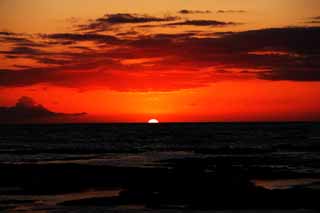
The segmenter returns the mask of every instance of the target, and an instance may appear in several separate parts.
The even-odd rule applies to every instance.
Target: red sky
[[[320,1],[284,0],[250,0],[243,2],[231,0],[227,1],[211,0],[181,2],[177,0],[169,1],[105,1],[100,0],[90,1],[83,0],[73,1],[32,0],[28,1],[10,0],[2,0],[0,6],[0,115],[15,115],[15,121],[29,122],[39,119],[46,122],[57,121],[106,122],[144,122],[153,117],[165,122],[208,121],[273,121],[320,120],[320,23]],[[31,105],[15,105],[20,98],[25,96],[31,98],[35,103]],[[39,104],[50,113],[35,113]],[[62,116],[56,112],[67,114],[83,112],[88,114]]]

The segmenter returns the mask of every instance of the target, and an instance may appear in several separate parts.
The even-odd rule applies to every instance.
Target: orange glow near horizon
[[[27,90],[23,89],[16,89],[8,91],[3,91],[2,96],[13,92],[19,97],[25,95],[32,97],[37,101],[53,111],[70,113],[75,112],[88,112],[88,117],[79,121],[104,122],[144,122],[151,117],[155,117],[163,122],[184,122],[237,121],[278,121],[285,120],[289,121],[310,120],[317,120],[319,117],[317,97],[320,89],[320,83],[303,83],[256,81],[246,82],[240,81],[238,82],[223,82],[214,84],[209,87],[169,92],[120,92],[100,90],[92,91],[79,91],[72,89],[64,89],[57,87],[34,87]],[[16,99],[12,97],[5,105],[14,105]],[[278,91],[290,91],[290,93],[283,93]]]

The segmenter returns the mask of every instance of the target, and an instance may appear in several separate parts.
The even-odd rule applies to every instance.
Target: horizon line
[[[243,124],[247,123],[248,124],[253,123],[251,124],[266,123],[316,123],[320,123],[320,120],[300,121],[299,120],[295,121],[288,121],[282,120],[284,121],[280,121],[274,120],[276,121],[187,121],[189,122],[178,121],[162,122],[151,124],[147,122],[45,122],[47,123],[41,122],[34,122],[28,123],[20,122],[4,123],[0,123],[0,125],[100,125],[125,124],[131,124],[140,125],[145,124],[149,125],[154,126],[165,124],[240,124],[244,123]]]

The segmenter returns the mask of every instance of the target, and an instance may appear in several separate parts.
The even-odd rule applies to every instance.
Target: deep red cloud
[[[301,81],[320,81],[320,27],[297,27],[293,28],[284,28],[264,29],[240,32],[212,33],[204,37],[197,37],[197,33],[163,34],[142,35],[134,34],[130,39],[120,35],[110,35],[99,33],[63,33],[40,35],[32,41],[30,35],[13,34],[2,32],[0,36],[0,40],[13,47],[0,53],[3,57],[11,60],[22,59],[34,60],[34,64],[17,64],[13,67],[0,70],[0,87],[11,87],[26,86],[43,83],[66,87],[83,88],[105,88],[120,91],[168,91],[206,86],[217,81],[254,78],[274,81],[278,80]],[[129,15],[105,16],[103,21],[112,24],[124,23],[131,24],[150,22],[168,22],[172,20],[147,16]],[[57,51],[53,48],[60,47],[62,43],[65,49]],[[91,42],[91,46],[85,46],[83,42]],[[195,23],[191,19],[188,23]],[[175,22],[176,23],[183,23],[187,21]]]

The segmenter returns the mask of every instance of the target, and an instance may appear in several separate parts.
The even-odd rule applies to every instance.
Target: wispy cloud
[[[242,10],[218,10],[217,13],[245,13],[248,11]]]
[[[227,22],[212,20],[187,20],[185,21],[184,21],[172,23],[167,24],[167,25],[172,26],[186,25],[193,26],[222,26],[235,25],[239,23],[231,22]]]
[[[320,24],[320,16],[315,16],[317,17],[312,17],[307,21],[305,22],[308,24]]]
[[[178,13],[183,14],[209,14],[213,12],[209,10],[193,10],[183,9],[179,11],[178,12]]]
[[[80,41],[93,41],[101,43],[115,43],[119,42],[119,39],[117,37],[108,35],[104,35],[95,33],[86,34],[86,33],[79,34],[81,33],[58,33],[54,34],[51,34],[41,35],[45,38],[53,39],[54,40],[59,40],[68,41],[72,43],[76,43]]]
[[[180,18],[174,16],[158,17],[147,15],[134,14],[124,13],[119,13],[117,14],[107,14],[103,17],[90,22],[91,23],[81,25],[79,26],[79,30],[88,31],[93,31],[97,32],[101,31],[105,31],[109,29],[115,25],[126,24],[139,24],[143,23],[162,22],[174,21]]]

